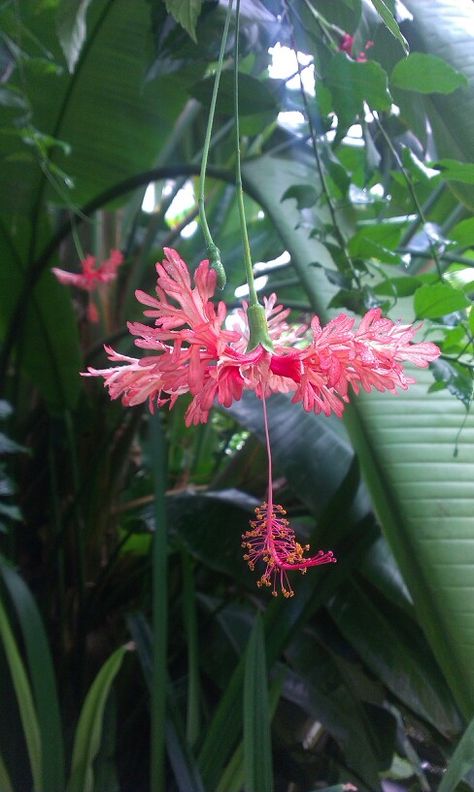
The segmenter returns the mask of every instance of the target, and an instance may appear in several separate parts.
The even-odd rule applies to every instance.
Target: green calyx
[[[224,289],[226,282],[226,275],[224,267],[221,260],[220,251],[214,243],[208,245],[207,250],[210,266],[217,273],[217,286],[220,290]]]
[[[249,305],[247,312],[250,332],[250,338],[247,350],[249,352],[260,344],[263,347],[268,351],[273,351],[273,344],[269,334],[268,326],[263,306],[259,304]]]

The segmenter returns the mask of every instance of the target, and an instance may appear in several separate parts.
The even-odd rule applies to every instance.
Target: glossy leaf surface
[[[412,594],[429,641],[457,698],[459,706],[468,714],[474,709],[474,623],[473,546],[471,535],[474,495],[471,485],[474,463],[470,440],[474,427],[472,416],[465,422],[459,456],[453,456],[457,432],[463,420],[462,408],[455,406],[444,392],[425,395],[429,377],[421,372],[416,374],[419,384],[393,398],[386,393],[360,396],[346,412],[346,422],[382,525]],[[261,160],[259,167],[247,172],[246,177],[273,219],[292,255],[295,265],[315,310],[325,315],[327,302],[327,286],[316,269],[309,270],[307,265],[313,258],[311,249],[313,241],[306,238],[304,230],[295,231],[296,218],[288,211],[282,212],[278,193],[284,191],[284,184],[276,185],[274,180],[275,166],[270,171]],[[272,191],[266,190],[267,180],[272,180]]]

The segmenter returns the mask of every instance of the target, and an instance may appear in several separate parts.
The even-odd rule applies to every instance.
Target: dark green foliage
[[[143,320],[134,289],[152,291],[163,246],[175,246],[193,270],[206,253],[201,233],[188,226],[196,217],[196,183],[225,8],[210,0],[30,1],[0,6],[0,153],[3,189],[0,198],[0,422],[0,710],[0,789],[4,792],[221,792],[340,791],[347,783],[375,792],[386,778],[411,789],[435,789],[453,753],[440,789],[469,788],[474,690],[472,635],[474,547],[472,526],[474,273],[472,85],[472,5],[470,0],[403,0],[414,18],[401,21],[390,0],[242,1],[240,98],[245,212],[261,295],[276,292],[296,324],[307,324],[316,312],[323,322],[340,309],[360,314],[377,305],[403,321],[424,320],[417,340],[436,340],[443,355],[401,395],[361,394],[345,412],[345,421],[307,413],[283,393],[268,400],[275,498],[283,504],[301,542],[335,552],[339,563],[292,576],[295,598],[272,600],[242,560],[241,536],[267,491],[262,402],[249,393],[227,410],[214,410],[206,425],[184,427],[187,396],[154,412],[110,402],[99,381],[79,377],[88,365],[103,367],[105,342],[126,355],[138,354],[125,322]],[[227,286],[219,296],[232,312],[244,280],[235,183],[230,40],[211,148],[206,193],[209,220],[227,271]],[[77,273],[87,253],[103,261],[114,247],[125,253],[117,280],[90,295],[58,283],[49,270],[55,266]],[[315,92],[301,93],[297,72],[307,80],[306,62],[287,77],[270,77],[268,48],[278,44],[303,51],[315,65]],[[145,211],[142,201],[149,182],[156,192],[152,212]],[[176,207],[173,198],[185,186],[188,203]],[[98,311],[98,323],[89,322],[89,295]],[[298,112],[296,126],[282,123],[286,112]]]

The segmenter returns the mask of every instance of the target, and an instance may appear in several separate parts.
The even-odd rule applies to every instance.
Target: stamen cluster
[[[294,532],[285,516],[286,512],[282,506],[265,502],[255,509],[257,519],[250,521],[250,528],[242,536],[242,546],[246,551],[243,557],[252,572],[258,562],[262,562],[266,565],[263,573],[257,582],[258,587],[267,587],[272,588],[272,596],[277,597],[277,583],[285,599],[293,597],[294,593],[287,575],[287,570],[298,570],[304,575],[309,567],[330,563],[337,563],[332,551],[326,552],[321,550],[313,557],[305,558],[304,553],[310,550],[309,544],[303,545],[296,541]]]

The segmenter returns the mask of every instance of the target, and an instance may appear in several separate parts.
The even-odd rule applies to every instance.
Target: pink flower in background
[[[339,50],[348,54],[350,58],[354,59],[358,62],[366,62],[367,60],[366,51],[375,45],[373,40],[367,40],[364,47],[364,51],[360,52],[356,59],[354,58],[352,53],[354,42],[354,36],[347,33],[344,33],[341,38],[339,45]]]
[[[146,308],[143,315],[154,320],[153,325],[134,322],[127,324],[136,346],[145,352],[141,358],[127,356],[105,347],[110,361],[117,365],[103,369],[89,368],[85,376],[102,377],[112,399],[120,398],[126,407],[148,402],[151,411],[168,403],[170,410],[181,395],[190,394],[192,398],[185,415],[186,425],[206,423],[214,400],[226,407],[240,399],[244,390],[253,390],[263,403],[269,471],[267,502],[257,509],[256,519],[242,538],[248,564],[252,569],[259,560],[267,566],[258,584],[272,587],[275,595],[277,582],[286,597],[293,594],[286,571],[294,569],[304,572],[309,567],[336,561],[331,553],[320,552],[310,558],[303,557],[307,548],[299,544],[280,507],[273,504],[272,491],[271,457],[265,398],[273,393],[293,393],[292,402],[301,402],[305,410],[341,417],[350,394],[349,385],[357,393],[360,389],[396,392],[397,388],[406,389],[414,380],[404,372],[404,362],[424,368],[441,353],[432,342],[412,343],[419,326],[407,325],[384,318],[378,308],[369,310],[357,326],[353,318],[341,313],[322,328],[318,317],[313,318],[310,329],[291,326],[286,322],[290,311],[277,304],[275,294],[263,300],[273,350],[269,351],[260,344],[247,352],[250,335],[246,304],[236,315],[228,317],[225,303],[211,303],[216,287],[216,274],[207,260],[200,263],[192,280],[187,267],[176,251],[165,248],[165,260],[157,265],[156,297],[137,290],[136,297]]]
[[[352,56],[352,50],[354,42],[354,37],[348,33],[344,33],[341,38],[339,45],[339,50],[345,52],[350,56]]]
[[[90,255],[86,256],[81,262],[81,273],[74,273],[58,268],[52,268],[52,271],[55,275],[60,283],[64,285],[71,285],[90,293],[95,290],[102,284],[106,284],[114,280],[117,276],[118,267],[122,264],[124,259],[122,253],[118,250],[113,249],[110,253],[109,257],[96,267],[96,258]],[[88,317],[90,322],[97,322],[99,318],[96,307],[89,298],[88,309]]]

